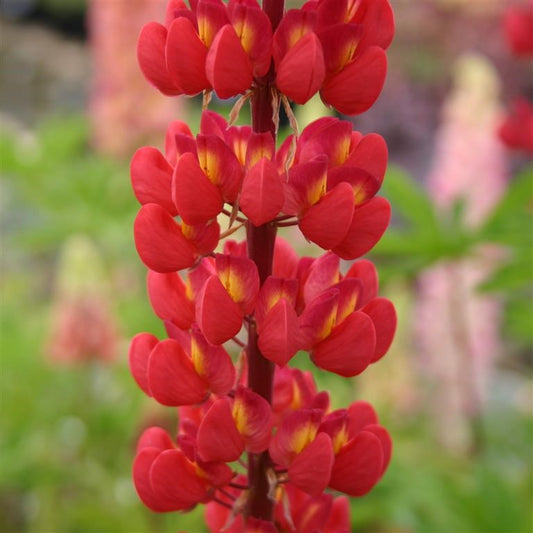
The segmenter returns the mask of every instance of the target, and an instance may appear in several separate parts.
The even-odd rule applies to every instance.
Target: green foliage
[[[496,247],[495,253],[500,256],[499,265],[492,277],[478,289],[500,294],[506,303],[506,331],[519,343],[529,348],[533,348],[533,310],[530,303],[533,293],[533,166],[526,168],[511,181],[503,198],[480,228],[472,229],[464,224],[464,204],[459,200],[447,215],[437,211],[428,194],[412,178],[396,167],[390,166],[384,182],[383,193],[390,201],[393,207],[393,219],[390,227],[371,253],[380,263],[380,278],[384,283],[396,279],[415,278],[420,271],[438,262],[475,255],[480,248]]]

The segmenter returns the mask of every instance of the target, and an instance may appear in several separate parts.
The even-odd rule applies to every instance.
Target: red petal
[[[291,48],[283,58],[277,67],[276,78],[276,85],[281,92],[298,104],[305,104],[321,87],[325,77],[325,66],[323,53],[321,44],[316,34],[311,31],[298,41],[296,45]]]
[[[351,440],[354,437],[368,425],[374,424],[378,424],[378,417],[374,409],[370,403],[363,401],[356,401],[351,404],[348,409],[348,435]]]
[[[265,315],[283,298],[293,306],[296,304],[296,300],[298,293],[298,280],[294,279],[288,279],[271,276],[269,276],[262,285],[258,299],[255,307],[254,314],[258,327],[258,331],[260,332]]]
[[[341,182],[349,183],[352,187],[355,206],[360,205],[375,196],[380,187],[381,183],[375,177],[365,170],[361,168],[343,165],[332,169],[328,172],[328,189],[331,189]]]
[[[307,304],[303,312],[300,316],[300,330],[302,337],[302,347],[305,349],[310,349],[316,344],[329,336],[335,323],[338,305],[339,293],[339,289],[331,289],[323,293]]]
[[[216,34],[221,28],[229,22],[226,7],[222,1],[204,1],[199,1],[196,10],[196,16],[199,36],[203,43],[209,48],[212,44]]]
[[[189,329],[192,323],[195,319],[194,314],[194,302],[187,297],[187,288],[181,277],[176,272],[166,273],[159,273],[149,270],[147,280],[148,293],[153,310],[158,317],[163,320],[170,320],[177,326],[182,329]]]
[[[311,355],[313,362],[319,367],[346,377],[350,377],[360,374],[370,363],[374,353],[376,340],[374,327],[371,319],[365,314],[361,312],[355,312],[350,315],[339,325],[334,328],[329,336],[315,347]]]
[[[232,256],[221,254],[216,254],[216,268],[218,276],[221,282],[234,302],[240,306],[243,315],[251,313],[253,309],[258,295],[260,282],[257,267],[253,261],[246,257]]]
[[[279,64],[290,48],[297,44],[298,41],[315,28],[317,17],[315,11],[310,11],[298,9],[291,9],[286,12],[283,17],[274,34],[273,39],[272,53],[274,61],[276,65],[276,71]]]
[[[277,237],[275,243],[274,250],[273,271],[273,275],[282,278],[291,278],[295,277],[298,261],[298,256],[290,244],[281,237]]]
[[[340,120],[334,117],[323,117],[314,121],[304,128],[298,142],[296,157],[299,163],[312,159],[319,154],[326,154],[329,168],[344,164],[349,154],[352,134],[352,124],[347,121]]]
[[[152,270],[163,273],[177,271],[191,266],[196,259],[192,245],[184,236],[180,227],[166,210],[157,204],[145,204],[140,210],[135,220],[134,227],[135,244],[140,257],[146,266]]]
[[[318,35],[323,46],[326,68],[328,75],[337,73],[353,60],[357,50],[359,41],[363,32],[362,25],[341,23],[329,26],[318,32]]]
[[[295,354],[300,348],[301,344],[299,336],[299,332],[298,317],[293,306],[284,299],[282,299],[269,311],[261,324],[261,328],[258,340],[258,346],[263,356],[273,362],[280,366],[284,366]]]
[[[361,22],[363,26],[363,35],[361,39],[360,46],[365,47],[372,45],[376,45],[386,50],[391,43],[394,35],[394,15],[390,4],[388,0],[363,0],[361,8],[357,10],[351,22]]]
[[[332,488],[352,496],[361,496],[369,492],[381,476],[383,461],[382,445],[378,437],[372,433],[363,431],[348,443],[336,456],[329,485]]]
[[[272,426],[272,417],[271,406],[264,398],[248,389],[243,387],[239,387],[236,392],[232,410],[233,419],[238,430],[244,438],[245,446],[246,450],[252,453],[261,453],[267,449],[270,441]]]
[[[367,49],[351,63],[340,72],[327,80],[322,87],[321,94],[324,101],[331,105],[339,112],[348,115],[355,115],[364,112],[375,102],[381,91],[385,80],[387,65],[387,58],[382,48],[374,46]]]
[[[150,387],[154,398],[163,405],[172,406],[191,405],[202,402],[206,398],[207,390],[205,382],[200,378],[195,370],[191,360],[183,350],[178,342],[172,339],[166,339],[158,344],[152,352],[148,364],[148,375]]]
[[[237,460],[244,451],[244,440],[240,433],[238,432],[232,417],[231,409],[229,403],[226,399],[217,399],[204,416],[198,430],[197,438],[198,452],[203,461],[221,461],[228,462]]]
[[[381,197],[374,197],[368,202],[354,210],[353,217],[346,236],[344,240],[338,245],[331,250],[343,259],[354,259],[363,255],[372,249],[379,240],[385,231],[390,220],[391,212],[389,201]]]
[[[239,307],[232,299],[220,281],[217,276],[211,276],[205,283],[196,298],[196,315],[198,324],[203,334],[210,343],[217,345],[225,342],[235,336],[241,329],[243,316]]]
[[[353,278],[360,279],[363,284],[362,294],[360,294],[357,304],[357,309],[363,306],[377,296],[378,288],[378,277],[376,268],[370,260],[365,259],[361,259],[354,262],[344,277],[349,278]]]
[[[383,461],[381,475],[382,476],[386,470],[390,462],[391,457],[392,453],[392,441],[390,436],[386,429],[379,425],[376,424],[372,425],[367,425],[364,429],[365,432],[369,432],[375,435],[380,440],[382,448],[383,456]]]
[[[154,461],[161,453],[160,449],[152,448],[145,448],[136,456],[133,465],[133,481],[137,492],[142,502],[153,511],[158,512],[165,512],[178,510],[180,507],[173,499],[159,496],[154,493],[150,479],[150,471]]]
[[[242,177],[242,168],[236,156],[228,146],[225,141],[214,135],[203,135],[201,134],[197,136],[198,156],[200,166],[206,175],[212,183],[220,188],[225,201],[231,203],[235,201],[241,185]]]
[[[315,439],[299,454],[295,458],[288,469],[288,474],[290,482],[305,492],[314,496],[320,495],[328,485],[334,460],[334,456],[330,437],[325,433],[319,433]]]
[[[175,166],[178,158],[182,153],[191,152],[196,153],[196,144],[189,127],[187,124],[180,120],[175,120],[170,123],[166,130],[165,143],[165,157],[172,166]]]
[[[153,426],[145,430],[142,435],[137,444],[137,453],[139,453],[142,449],[150,447],[151,448],[155,448],[162,451],[175,448],[175,446],[167,432],[161,428]]]
[[[173,21],[169,29],[166,45],[166,57],[167,67],[174,83],[180,86],[185,94],[189,95],[193,95],[211,87],[205,75],[205,65],[207,53],[207,48],[200,39],[191,21],[187,18],[183,17],[179,17]]]
[[[164,208],[173,216],[177,215],[177,211],[172,198],[171,191],[172,175],[173,169],[163,155],[156,148],[150,147],[142,147],[136,151],[132,159],[130,167],[130,174],[133,189],[136,197],[141,204],[154,203],[161,205]]]
[[[156,497],[174,501],[176,504],[176,509],[186,509],[197,503],[204,502],[208,494],[208,486],[205,479],[198,476],[194,465],[186,458],[181,450],[168,450],[161,453],[153,462],[150,472],[150,479]]]
[[[226,394],[234,387],[236,377],[234,365],[229,355],[223,347],[209,344],[196,325],[194,326],[191,335],[191,356],[196,370],[201,377],[205,379],[211,391],[216,394]]]
[[[376,346],[372,362],[376,362],[386,354],[393,340],[397,324],[397,318],[395,309],[392,303],[388,299],[382,298],[373,298],[361,311],[368,315],[372,319],[376,333]]]
[[[273,137],[270,132],[266,132],[262,133],[252,132],[249,137],[245,141],[246,145],[243,151],[245,154],[245,163],[247,168],[251,168],[263,158],[270,160],[273,160],[275,155],[275,146]]]
[[[331,533],[346,532],[350,531],[351,524],[350,519],[350,506],[348,498],[344,497],[338,497],[333,500],[333,505],[328,517],[328,521],[324,528],[323,533]]]
[[[385,140],[379,135],[371,132],[363,137],[353,146],[355,139],[352,142],[352,146],[346,164],[350,166],[362,168],[371,174],[381,185],[385,173],[388,159],[388,149]]]
[[[354,211],[354,201],[352,188],[348,183],[342,182],[322,197],[320,201],[309,209],[299,220],[299,226],[304,236],[324,249],[330,249],[334,248],[342,242],[348,230]]]
[[[263,157],[259,162],[252,167],[246,174],[243,181],[239,203],[240,207],[245,215],[248,217],[254,226],[259,226],[271,221],[280,211],[284,203],[283,185],[278,174],[276,165],[271,161]]]
[[[174,172],[172,184],[172,197],[180,215],[185,223],[189,225],[198,225],[203,224],[215,217],[221,212],[223,206],[223,202],[221,194],[218,188],[209,180],[201,169],[195,155],[191,153],[185,153],[179,158],[176,166]]]
[[[162,25],[156,22],[150,22],[142,28],[137,45],[137,57],[141,70],[148,81],[156,87],[164,94],[170,96],[182,94],[183,92],[179,86],[172,80],[166,65],[165,58],[165,49],[167,37],[167,29]]]
[[[219,97],[223,99],[229,98],[245,91],[250,88],[253,80],[252,67],[248,56],[244,50],[239,39],[233,27],[228,24],[223,27],[217,34],[209,50],[206,61],[206,74],[209,81]]]
[[[306,304],[312,300],[322,292],[328,289],[334,285],[339,281],[340,275],[339,271],[340,259],[334,254],[329,252],[316,259],[309,269],[304,288],[304,300]]]
[[[130,370],[135,380],[139,386],[148,396],[152,396],[148,381],[147,368],[150,354],[159,341],[155,336],[148,333],[139,333],[131,340],[128,357]]]
[[[220,232],[220,227],[216,219],[214,219],[205,224],[190,226],[182,223],[182,230],[193,246],[197,255],[207,255],[212,253],[219,244]]]
[[[270,441],[269,452],[274,462],[280,466],[289,467],[292,462],[298,454],[302,452],[305,447],[314,440],[317,434],[323,414],[322,410],[318,409],[301,409],[294,411],[290,411],[283,419],[277,431]]]

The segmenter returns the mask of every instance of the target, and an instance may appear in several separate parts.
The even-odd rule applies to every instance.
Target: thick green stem
[[[269,489],[268,470],[273,466],[267,450],[261,454],[249,454],[248,473],[249,496],[245,514],[266,521],[273,521],[274,502],[268,497]],[[271,404],[275,365],[263,357],[258,347],[258,340],[255,322],[250,323],[247,350],[248,372],[248,388],[260,395]],[[272,272],[274,246],[276,235],[276,226],[271,223],[256,227],[247,222],[247,241],[248,255],[255,263],[258,269],[261,285]],[[256,81],[255,93],[251,100],[252,120],[252,127],[255,132],[270,132],[275,142],[276,132],[273,117],[272,86],[274,79],[273,66],[264,78]],[[284,7],[284,0],[263,0],[263,9],[270,18],[274,30],[282,18]]]

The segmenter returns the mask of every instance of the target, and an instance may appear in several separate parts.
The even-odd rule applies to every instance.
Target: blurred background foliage
[[[61,50],[69,50],[66,60],[88,65],[89,50],[84,25],[86,1],[4,0],[0,28],[7,36],[0,49],[2,90],[0,101],[0,216],[2,236],[1,314],[0,532],[204,532],[200,508],[186,514],[153,515],[139,503],[129,477],[137,436],[152,423],[175,429],[175,412],[145,399],[130,377],[127,365],[128,339],[141,330],[163,336],[163,328],[151,311],[144,286],[145,271],[136,255],[131,228],[137,209],[128,178],[128,159],[137,144],[132,143],[120,157],[96,146],[94,116],[87,113],[91,82],[86,69],[75,79],[63,77],[45,62],[62,63]],[[488,55],[506,79],[503,97],[528,86],[522,66],[509,66],[502,39],[482,40],[480,35],[497,35],[502,8],[488,0],[482,15],[458,1],[429,1],[422,3],[395,2],[399,33],[391,52],[389,81],[375,109],[355,120],[356,129],[379,132],[388,140],[392,161],[381,192],[393,205],[393,223],[371,256],[378,265],[383,293],[396,303],[401,323],[396,343],[386,358],[353,381],[315,372],[319,388],[331,390],[334,407],[345,406],[356,398],[371,399],[394,440],[394,459],[386,476],[370,495],[352,502],[353,532],[428,533],[528,533],[532,531],[532,450],[533,436],[531,382],[533,333],[532,296],[532,165],[525,156],[508,154],[511,178],[503,196],[482,223],[474,227],[464,222],[468,206],[459,199],[446,211],[436,208],[424,180],[431,162],[441,107],[450,89],[451,62],[463,50],[473,48]],[[435,429],[440,415],[428,407],[434,376],[426,374],[412,326],[421,273],[439,263],[469,257],[486,244],[502,250],[497,265],[474,291],[492,296],[503,304],[502,341],[482,409],[464,416],[472,435],[465,446],[444,446]],[[66,248],[79,236],[91,245],[99,269],[67,273],[61,268]],[[65,341],[77,357],[54,353],[56,328],[61,328],[66,316],[81,317],[81,337]],[[197,124],[199,107],[194,99],[176,115]],[[109,337],[88,341],[84,335],[102,327],[109,326]],[[31,37],[43,39],[42,53],[24,48]],[[294,362],[305,368],[313,368],[302,353]],[[102,348],[114,353],[108,360],[93,352]],[[64,287],[77,286],[75,298]],[[96,310],[83,306],[95,298]],[[447,403],[438,405],[445,420]],[[154,142],[161,147],[164,128]],[[419,26],[418,43],[411,29]],[[469,374],[468,360],[460,372]]]

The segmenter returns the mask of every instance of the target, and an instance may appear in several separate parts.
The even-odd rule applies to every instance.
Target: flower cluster
[[[202,116],[200,132],[195,139],[186,124],[176,120],[168,129],[165,156],[154,147],[143,147],[136,152],[132,160],[131,175],[133,189],[142,207],[135,222],[135,240],[140,257],[149,268],[158,272],[172,272],[192,266],[202,256],[211,253],[219,243],[220,229],[216,216],[230,208],[235,213],[239,210],[255,226],[278,221],[295,220],[306,238],[344,259],[354,259],[368,252],[384,233],[390,218],[390,205],[384,198],[375,196],[382,183],[387,161],[387,149],[383,138],[376,134],[363,135],[352,130],[351,123],[330,117],[319,119],[308,126],[296,140],[290,135],[277,152],[272,137],[267,133],[255,133],[248,126],[228,127],[224,118],[207,110]],[[180,222],[173,218],[179,214]]]
[[[360,258],[378,242],[390,220],[390,205],[378,194],[387,164],[387,146],[380,135],[355,132],[349,122],[330,117],[317,120],[276,147],[275,117],[281,98],[301,103],[320,90],[323,99],[341,111],[357,113],[368,107],[379,94],[386,70],[384,50],[393,36],[392,14],[386,0],[308,1],[300,10],[280,11],[279,23],[254,0],[196,0],[188,7],[180,0],[169,1],[165,26],[151,22],[142,30],[137,51],[144,75],[165,94],[193,94],[214,89],[221,98],[245,92],[252,103],[253,127],[230,125],[222,116],[204,109],[196,137],[185,123],[176,120],[168,127],[164,153],[150,146],[138,149],[131,162],[132,187],[141,207],[134,224],[135,247],[148,270],[148,294],[153,310],[165,325],[166,339],[142,332],[132,339],[129,354],[130,369],[141,390],[164,406],[178,407],[179,429],[176,439],[158,427],[148,428],[139,441],[133,472],[134,482],[141,500],[156,512],[187,510],[200,503],[206,504],[206,520],[212,531],[349,531],[348,500],[323,491],[330,490],[358,497],[368,492],[384,474],[391,456],[391,439],[369,404],[357,401],[345,409],[331,410],[328,392],[318,392],[311,375],[289,366],[297,353],[305,350],[316,367],[346,377],[358,375],[387,352],[395,333],[396,315],[392,302],[378,296],[378,276],[372,262]],[[288,241],[276,236],[278,229],[297,225],[304,237],[326,251],[321,257],[299,257]],[[246,229],[246,241],[224,240],[241,227]],[[340,259],[357,260],[345,270]]]
[[[274,32],[268,17],[255,0],[229,0],[228,5],[219,0],[198,0],[191,3],[191,9],[181,0],[172,0],[168,3],[165,25],[153,21],[143,27],[138,44],[138,57],[141,68],[147,79],[165,95],[193,95],[206,90],[214,90],[220,98],[229,98],[245,92],[252,88],[256,79],[264,77],[273,64],[275,72],[275,86],[283,94],[298,104],[303,104],[319,91],[324,102],[345,114],[358,114],[369,108],[380,94],[385,79],[387,64],[385,51],[392,41],[394,29],[393,15],[388,0],[309,0],[302,8],[287,11]]]

